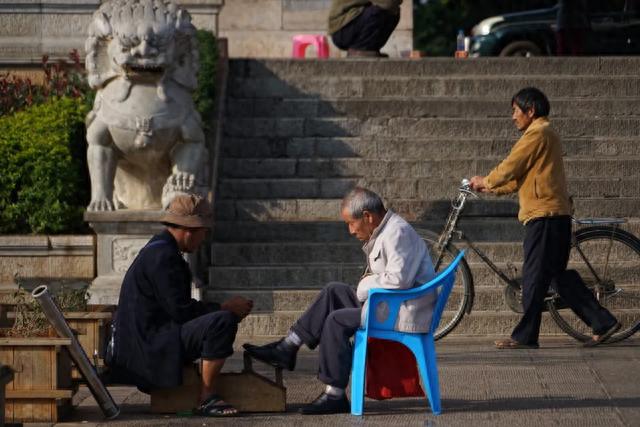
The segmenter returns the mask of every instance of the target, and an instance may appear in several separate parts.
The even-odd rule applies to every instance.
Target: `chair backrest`
[[[434,334],[440,322],[443,311],[452,290],[455,281],[456,271],[459,264],[464,255],[464,251],[461,251],[450,265],[434,279],[430,282],[440,281],[439,287],[440,287],[436,304],[432,317],[430,331],[430,332]]]
[[[371,328],[381,330],[393,330],[398,316],[400,307],[403,302],[420,298],[431,293],[437,292],[437,299],[428,330],[432,333],[436,330],[455,281],[455,272],[464,254],[463,250],[459,254],[449,266],[430,281],[418,287],[409,289],[401,290],[375,289],[370,290],[369,305],[364,324],[366,329]],[[387,313],[384,320],[378,320],[375,314],[380,304],[384,304],[385,310]]]

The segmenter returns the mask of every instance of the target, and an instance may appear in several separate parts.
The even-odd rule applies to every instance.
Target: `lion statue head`
[[[188,12],[169,0],[111,0],[106,2],[94,13],[85,47],[87,53],[86,64],[89,85],[95,89],[100,89],[116,78],[123,82],[121,100],[128,98],[131,83],[155,83],[158,87],[158,95],[164,96],[163,86],[169,78],[192,92],[197,86],[198,55],[196,33]]]

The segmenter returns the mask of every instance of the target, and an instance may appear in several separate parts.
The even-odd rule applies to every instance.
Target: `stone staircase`
[[[216,202],[216,226],[212,242],[207,299],[221,299],[233,294],[250,295],[256,302],[255,313],[242,323],[239,334],[254,341],[282,335],[327,281],[338,280],[356,284],[364,259],[357,243],[339,220],[339,202],[344,193],[357,183],[379,192],[391,208],[421,227],[439,231],[461,178],[488,172],[508,151],[519,135],[510,119],[510,98],[524,86],[538,86],[551,98],[551,121],[563,138],[570,189],[575,199],[576,216],[619,216],[631,218],[630,230],[639,232],[640,187],[637,183],[640,172],[640,58],[548,58],[508,59],[496,58],[469,60],[432,59],[416,61],[404,60],[231,60]],[[498,265],[521,264],[522,228],[515,219],[517,204],[515,198],[488,198],[470,203],[460,226]],[[477,292],[474,310],[453,333],[492,335],[510,332],[518,316],[510,312],[502,300],[502,287],[495,276],[472,254],[468,254]],[[543,333],[559,333],[548,319],[543,324]]]

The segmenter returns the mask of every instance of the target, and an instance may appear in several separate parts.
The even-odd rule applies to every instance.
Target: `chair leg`
[[[305,52],[308,45],[308,43],[294,41],[292,55],[293,58],[305,58]]]
[[[429,334],[419,338],[420,342],[419,348],[411,346],[417,361],[426,391],[428,399],[431,405],[432,413],[438,416],[441,412],[441,407],[439,385],[435,347],[433,336]]]
[[[354,350],[351,377],[351,415],[363,415],[364,397],[364,393],[366,366],[367,342],[367,338],[366,334],[359,331],[355,333],[354,346]]]
[[[329,47],[327,39],[323,35],[323,37],[319,39],[316,46],[318,54],[318,58],[328,58],[329,56]]]

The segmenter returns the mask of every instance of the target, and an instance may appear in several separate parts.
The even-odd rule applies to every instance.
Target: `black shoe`
[[[354,58],[354,57],[367,58],[388,58],[389,56],[388,54],[373,50],[363,50],[353,49],[349,48],[347,52],[347,57]]]
[[[331,414],[346,413],[350,413],[350,403],[344,394],[339,397],[335,397],[323,392],[311,403],[299,409],[299,413],[306,415]]]
[[[288,349],[284,346],[280,345],[284,339],[261,346],[258,346],[247,343],[243,344],[243,348],[253,357],[264,362],[279,368],[283,368],[293,372],[295,368],[298,348],[293,346]]]

